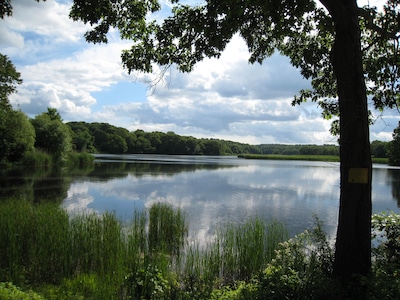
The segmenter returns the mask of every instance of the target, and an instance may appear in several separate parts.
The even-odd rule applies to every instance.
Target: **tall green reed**
[[[33,205],[25,201],[14,200],[1,203],[0,212],[0,240],[2,241],[0,245],[0,254],[1,258],[0,267],[0,272],[1,280],[8,280],[12,279],[15,283],[20,283],[25,281],[48,282],[54,282],[59,280],[63,276],[66,258],[69,256],[67,240],[68,232],[68,214],[64,211],[53,204],[45,204],[38,206]]]
[[[206,248],[202,248],[195,244],[186,251],[185,268],[185,274],[190,277],[199,278],[207,278],[207,282],[216,282],[220,284],[228,284],[238,280],[246,280],[263,270],[269,262],[273,259],[276,247],[281,242],[287,240],[288,236],[287,228],[283,225],[274,221],[268,223],[259,218],[254,218],[247,221],[243,224],[235,224],[231,223],[222,225],[217,229],[214,241],[208,244]]]
[[[188,228],[186,216],[181,210],[164,203],[157,203],[150,207],[148,211],[135,211],[130,222],[122,223],[112,212],[101,215],[86,213],[69,216],[67,212],[55,204],[48,203],[36,205],[24,200],[13,199],[0,203],[0,281],[10,281],[17,285],[24,284],[38,285],[53,284],[67,288],[83,288],[76,295],[106,295],[106,297],[135,297],[160,293],[159,288],[171,298],[174,293],[183,292],[195,298],[205,297],[211,293],[213,287],[231,283],[237,280],[245,280],[261,271],[272,258],[277,244],[287,239],[287,231],[284,226],[276,222],[267,223],[258,218],[252,219],[243,224],[229,224],[221,225],[216,232],[215,239],[204,248],[197,243],[189,245],[187,240]]]
[[[163,203],[154,203],[149,210],[149,246],[152,251],[159,252],[164,252],[171,255],[178,255],[185,243],[188,233],[188,227],[185,214],[179,209],[174,209],[171,204]]]

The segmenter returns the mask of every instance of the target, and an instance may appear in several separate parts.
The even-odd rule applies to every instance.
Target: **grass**
[[[92,213],[70,216],[57,205],[49,203],[36,205],[22,199],[12,199],[0,203],[0,299],[186,299],[400,299],[400,279],[398,272],[400,264],[399,247],[400,217],[392,213],[373,216],[373,232],[385,237],[382,244],[373,251],[373,266],[371,275],[357,278],[359,284],[355,287],[342,285],[331,276],[334,252],[317,218],[314,231],[304,232],[289,240],[285,226],[276,222],[266,222],[259,218],[252,218],[242,224],[221,224],[216,231],[214,240],[204,247],[200,247],[198,243],[188,244],[186,214],[166,203],[155,203],[146,211],[135,211],[129,223],[121,223],[112,212],[99,215]]]
[[[290,155],[270,154],[242,154],[238,155],[239,158],[252,159],[278,160],[292,160],[313,161],[317,161],[336,162],[340,162],[340,160],[339,156],[329,155]],[[372,161],[373,163],[382,164],[388,164],[388,158],[378,158],[372,157]]]
[[[265,223],[260,219],[253,219],[241,225],[229,224],[220,227],[213,242],[204,249],[188,244],[187,239],[188,226],[185,214],[179,209],[175,209],[169,204],[157,203],[150,207],[148,211],[135,211],[129,223],[121,223],[113,213],[106,213],[100,216],[92,213],[69,216],[65,210],[54,204],[48,203],[36,205],[22,199],[12,199],[0,203],[0,282],[9,282],[25,289],[32,289],[47,299],[127,299],[131,297],[139,299],[190,299],[209,296],[214,288],[237,280],[248,279],[253,274],[261,271],[272,257],[277,244],[287,238],[287,232],[284,226],[277,223]]]

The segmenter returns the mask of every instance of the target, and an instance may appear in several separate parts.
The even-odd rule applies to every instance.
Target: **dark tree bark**
[[[321,1],[328,9],[334,19],[336,30],[335,44],[332,50],[332,62],[337,80],[340,116],[340,182],[341,186],[339,215],[334,266],[334,275],[344,281],[350,280],[352,274],[369,274],[371,267],[371,215],[372,211],[371,196],[372,162],[371,164],[367,99],[365,81],[363,76],[362,55],[360,37],[360,30],[358,20],[357,4],[355,0],[335,0],[331,1]]]

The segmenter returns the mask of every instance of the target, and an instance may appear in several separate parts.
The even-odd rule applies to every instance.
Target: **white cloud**
[[[37,3],[30,0],[14,0],[14,17],[4,19],[0,31],[0,52],[9,55],[22,75],[24,82],[20,87],[18,93],[12,96],[12,103],[31,116],[45,111],[48,106],[57,108],[65,120],[97,121],[106,122],[132,130],[141,129],[148,131],[171,131],[186,135],[229,139],[251,143],[328,143],[337,140],[329,134],[330,122],[321,118],[319,109],[315,103],[308,103],[294,107],[290,106],[291,99],[300,89],[309,87],[309,83],[301,77],[298,71],[292,67],[286,58],[275,54],[261,65],[249,65],[247,47],[241,38],[235,36],[219,59],[207,59],[197,64],[191,73],[183,74],[171,67],[154,89],[148,90],[146,99],[141,99],[134,94],[129,97],[117,91],[107,99],[99,100],[99,95],[122,82],[138,82],[137,87],[145,93],[146,85],[160,79],[161,69],[157,68],[154,74],[133,73],[130,77],[122,67],[120,59],[121,50],[131,47],[129,41],[122,42],[113,30],[110,36],[110,44],[94,45],[85,43],[82,36],[88,28],[81,23],[72,21],[68,17],[70,2],[60,3],[53,0]],[[397,126],[399,116],[390,112],[390,126],[371,126],[371,139],[390,139],[393,128]],[[120,101],[123,97],[135,102]]]
[[[82,35],[88,28],[77,22],[72,22],[69,18],[69,9],[72,3],[63,4],[54,0],[48,0],[44,2],[39,2],[27,0],[12,0],[13,10],[13,16],[5,19],[5,26],[9,27],[15,32],[22,34],[29,33],[34,34],[43,38],[48,37],[54,42],[75,42],[82,38]]]

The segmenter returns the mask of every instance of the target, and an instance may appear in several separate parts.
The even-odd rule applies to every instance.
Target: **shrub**
[[[26,292],[23,291],[11,283],[7,282],[0,282],[0,299],[5,300],[44,300],[44,298],[38,294],[30,290]]]
[[[366,284],[369,288],[370,299],[400,299],[400,215],[391,212],[389,213],[384,212],[380,214],[374,214],[372,217],[372,233],[373,245],[375,245],[372,250],[373,258],[373,271],[371,276],[364,279]]]
[[[261,299],[339,299],[343,298],[343,291],[338,283],[331,277],[333,261],[333,250],[328,241],[325,233],[322,229],[322,224],[316,217],[316,225],[312,232],[306,231],[285,242],[281,243],[276,252],[276,256],[267,267],[263,273],[258,279],[259,283],[258,297]]]
[[[32,151],[30,151],[25,153],[22,160],[21,164],[24,166],[35,167],[52,166],[53,162],[53,160],[51,156],[50,155],[40,151],[36,150]]]
[[[372,216],[372,238],[377,244],[376,248],[373,249],[374,256],[376,262],[376,266],[383,266],[392,273],[397,272],[400,268],[400,216],[392,212],[390,213],[384,212],[380,214],[376,214]]]
[[[82,168],[87,167],[93,165],[94,161],[94,156],[88,153],[84,152],[80,153],[74,152],[69,152],[67,156],[67,160],[66,165],[70,168]]]
[[[130,274],[126,277],[126,281],[125,285],[126,289],[126,293],[130,299],[170,299],[170,286],[168,282],[164,277],[161,271],[154,265],[149,264],[145,269],[141,269],[136,272]]]

